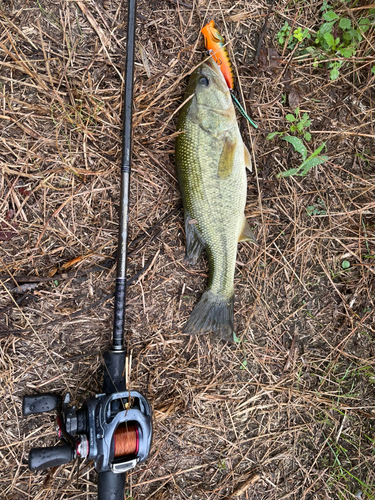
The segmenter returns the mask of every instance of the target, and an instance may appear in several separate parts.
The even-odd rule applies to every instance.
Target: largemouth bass
[[[202,333],[212,331],[216,336],[228,341],[233,341],[233,332],[234,276],[238,241],[255,240],[244,214],[247,190],[246,167],[250,165],[250,155],[242,140],[238,126],[230,91],[218,65],[211,59],[195,70],[190,77],[184,100],[190,98],[180,112],[177,128],[181,132],[176,139],[176,167],[184,208],[187,255],[188,262],[194,264],[205,249],[209,263],[209,279],[207,288],[194,309],[184,328],[185,333]]]

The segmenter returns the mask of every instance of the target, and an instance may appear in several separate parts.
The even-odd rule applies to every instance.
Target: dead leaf
[[[274,72],[275,69],[281,68],[281,64],[282,60],[281,56],[275,49],[271,48],[263,47],[260,51],[258,60],[259,64],[259,68],[263,71],[269,71]]]
[[[56,267],[55,265],[49,272],[49,276],[52,277],[57,273],[58,269],[57,265]]]
[[[292,86],[292,89],[289,94],[288,99],[289,104],[290,108],[294,110],[299,107],[302,97],[300,94],[298,86]]]
[[[254,475],[251,475],[249,479],[248,479],[237,489],[230,495],[230,498],[238,497],[245,493],[248,488],[253,484],[257,482],[260,478],[261,477],[257,474],[252,474]]]
[[[0,241],[8,241],[17,235],[19,233],[15,230],[19,227],[17,223],[11,223],[13,224],[7,223],[3,223],[1,224],[0,225]]]
[[[61,269],[65,270],[71,267],[82,260],[87,257],[87,256],[82,255],[75,258],[74,258],[61,266]]]

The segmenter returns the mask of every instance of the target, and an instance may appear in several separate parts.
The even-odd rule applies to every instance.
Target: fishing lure
[[[208,24],[203,27],[201,31],[204,37],[205,47],[208,52],[212,57],[219,67],[231,92],[232,100],[241,114],[243,116],[249,121],[254,128],[258,128],[257,124],[252,121],[234,94],[234,87],[233,72],[227,49],[226,48],[224,39],[216,28],[213,19]]]
[[[233,90],[233,73],[232,68],[229,57],[228,52],[225,46],[225,41],[216,28],[213,19],[208,24],[204,26],[201,32],[203,34],[205,43],[205,47],[214,60],[219,66],[222,73],[230,90]]]

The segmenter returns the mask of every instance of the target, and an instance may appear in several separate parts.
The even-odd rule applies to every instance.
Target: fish
[[[227,50],[225,46],[225,41],[224,39],[216,28],[213,19],[208,24],[203,27],[201,31],[204,37],[205,48],[207,50],[219,67],[225,79],[229,89],[233,90],[234,84],[232,67]]]
[[[246,167],[250,168],[251,163],[249,151],[244,144],[240,133],[232,100],[227,83],[218,65],[211,57],[191,74],[184,98],[185,103],[180,112],[177,125],[178,134],[175,146],[175,159],[177,175],[183,202],[186,239],[186,259],[191,264],[195,264],[204,250],[208,258],[209,268],[209,278],[207,287],[191,314],[182,331],[193,334],[211,332],[217,337],[229,342],[233,340],[234,324],[234,278],[238,241],[256,241],[244,214],[247,192]]]

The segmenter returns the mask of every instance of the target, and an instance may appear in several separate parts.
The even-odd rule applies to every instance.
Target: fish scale
[[[206,251],[209,263],[209,279],[207,288],[191,315],[183,330],[193,333],[212,331],[219,337],[228,340],[232,340],[233,324],[234,276],[238,241],[252,238],[244,216],[247,189],[246,180],[246,171],[245,148],[239,131],[231,96],[223,76],[214,61],[208,61],[203,64],[191,75],[185,98],[193,93],[193,98],[189,100],[181,110],[178,123],[179,134],[176,141],[176,164],[179,183],[183,199],[187,242],[187,256],[190,263],[195,263],[202,251]]]

